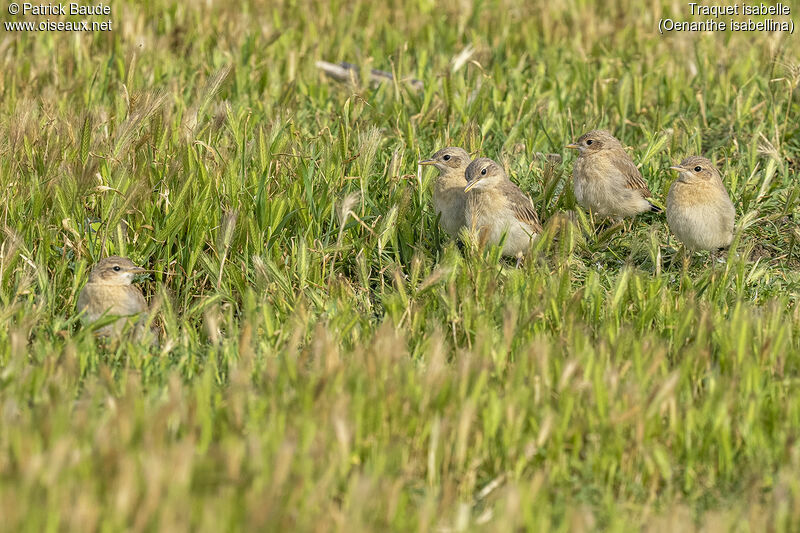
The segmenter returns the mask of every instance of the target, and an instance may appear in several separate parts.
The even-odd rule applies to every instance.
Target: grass
[[[112,3],[113,32],[91,34],[5,33],[0,42],[0,225],[0,514],[4,530],[309,530],[794,531],[800,523],[800,186],[795,177],[800,161],[798,40],[792,36],[736,33],[658,35],[659,17],[688,18],[683,3],[651,2],[370,2],[179,3]],[[545,220],[576,207],[569,180],[574,157],[562,147],[594,126],[610,128],[629,148],[656,196],[665,198],[672,177],[665,169],[695,152],[717,161],[737,210],[736,242],[723,263],[698,253],[684,271],[663,216],[643,215],[625,232],[596,233],[580,209],[576,224],[554,225],[521,268],[499,259],[498,249],[458,248],[438,230],[430,201],[431,172],[417,173],[416,160],[449,143],[498,159],[533,200]],[[158,350],[128,338],[104,345],[77,322],[75,300],[92,264],[106,253],[124,255],[155,272],[139,283],[156,309],[163,336]],[[373,86],[338,84],[318,74],[317,59],[352,62],[424,81],[424,92],[400,82]],[[452,60],[469,46],[473,54],[455,71]],[[536,153],[564,153],[564,163],[548,163]]]

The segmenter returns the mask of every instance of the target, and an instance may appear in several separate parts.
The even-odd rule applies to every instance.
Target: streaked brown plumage
[[[86,323],[91,323],[104,316],[119,316],[120,318],[114,322],[98,329],[95,333],[100,336],[119,336],[125,327],[129,316],[145,312],[148,308],[145,298],[139,288],[131,284],[135,275],[145,271],[126,258],[115,256],[110,256],[99,261],[92,270],[87,283],[80,292],[77,304],[77,311],[83,313],[82,320]],[[136,326],[137,336],[143,335],[141,319]]]
[[[447,147],[438,151],[429,159],[419,161],[419,165],[431,165],[436,167],[440,174],[433,183],[433,200],[434,210],[439,218],[439,223],[444,230],[452,236],[456,236],[465,225],[465,209],[466,195],[463,188],[466,186],[465,171],[471,160],[469,154],[461,148],[455,147]]]
[[[530,198],[526,195],[509,179],[500,165],[488,158],[478,158],[467,167],[466,174],[467,185],[465,189],[467,193],[466,216],[467,224],[470,229],[481,234],[488,244],[493,245],[499,244],[505,233],[506,237],[502,254],[509,257],[520,257],[529,249],[532,242],[543,230],[537,213]]]
[[[679,172],[679,177],[671,184],[666,203],[666,218],[671,231],[689,250],[707,250],[714,251],[729,246],[733,238],[735,209],[726,190],[719,172],[710,160],[699,156],[692,156],[685,159],[678,165],[670,168]]]
[[[633,216],[646,211],[660,212],[660,209],[647,200],[652,194],[638,169],[619,141],[606,130],[595,130],[581,136],[575,143],[566,146],[580,151],[573,172],[573,186],[576,199],[580,205],[599,215],[619,218]]]

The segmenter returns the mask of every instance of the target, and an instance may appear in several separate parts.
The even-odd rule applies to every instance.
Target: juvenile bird
[[[666,217],[669,228],[688,250],[706,250],[715,251],[729,246],[733,238],[735,210],[719,173],[710,160],[699,156],[692,156],[683,160],[680,165],[669,167],[679,173],[679,177],[671,184],[666,203]]]
[[[98,329],[95,334],[106,337],[118,336],[122,333],[129,316],[145,312],[148,308],[145,298],[139,288],[131,284],[135,275],[146,271],[126,258],[115,256],[110,256],[99,261],[92,270],[87,283],[80,292],[77,304],[77,310],[84,313],[82,318],[85,323],[94,322],[104,315],[121,317],[114,322]],[[144,333],[141,319],[136,325],[137,337]]]
[[[467,185],[464,190],[467,194],[466,213],[467,224],[470,229],[479,233],[484,241],[491,245],[499,244],[504,233],[506,237],[502,252],[504,256],[520,258],[529,249],[532,242],[542,231],[538,215],[530,198],[521,191],[518,186],[511,182],[500,165],[488,158],[479,158],[469,164],[466,170]]]
[[[419,161],[418,165],[433,165],[440,172],[433,185],[433,203],[435,212],[439,218],[439,222],[443,229],[451,236],[457,236],[461,228],[465,226],[465,207],[466,195],[464,191],[466,184],[465,171],[471,160],[468,153],[464,149],[456,147],[447,147],[438,151],[429,159]]]
[[[595,130],[581,136],[575,143],[569,144],[567,148],[576,149],[580,152],[574,166],[573,175],[573,186],[576,199],[580,205],[598,215],[619,218],[633,216],[646,211],[662,212],[659,208],[647,200],[652,194],[638,169],[619,141],[607,130]]]

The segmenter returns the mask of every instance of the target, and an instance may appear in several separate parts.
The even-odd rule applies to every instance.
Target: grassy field
[[[800,46],[795,35],[756,33],[658,34],[659,18],[689,19],[686,3],[667,1],[365,1],[183,2],[112,2],[111,33],[4,32],[0,39],[0,501],[0,529],[10,531],[228,530],[613,531],[797,531],[800,526],[800,157]],[[574,155],[563,146],[594,126],[610,128],[626,145],[662,203],[674,175],[665,170],[688,154],[701,153],[717,161],[737,210],[736,239],[724,263],[698,253],[685,270],[663,215],[642,215],[626,231],[597,231],[582,213],[576,223],[553,224],[522,267],[498,259],[498,249],[459,248],[438,230],[429,197],[433,171],[418,172],[415,161],[450,143],[496,159],[532,198],[544,220],[576,208],[570,179]],[[140,280],[163,332],[158,350],[130,339],[104,344],[79,324],[74,306],[92,263],[106,254],[124,255],[155,272]],[[421,92],[402,81],[375,86],[339,84],[319,74],[315,61],[348,61],[424,82]],[[562,153],[563,163],[548,163],[536,153]]]

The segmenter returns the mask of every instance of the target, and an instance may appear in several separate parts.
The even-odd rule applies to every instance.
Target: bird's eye
[[[482,168],[481,175],[485,175],[487,174],[487,170],[485,167],[483,170]]]
[[[587,145],[591,145],[593,144],[593,140],[587,140],[586,143]]]
[[[699,166],[696,166],[694,169],[695,172],[699,172],[703,169]]]
[[[114,271],[118,272],[122,269],[118,266],[114,266],[113,269]]]
[[[444,155],[443,158],[445,161],[449,161],[451,158],[452,157],[448,154],[449,155]]]

